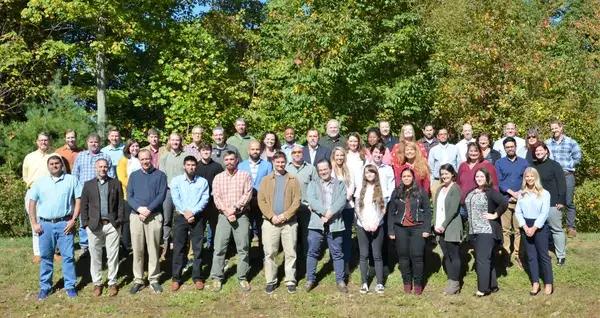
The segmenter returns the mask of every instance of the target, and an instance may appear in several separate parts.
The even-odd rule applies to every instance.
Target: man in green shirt
[[[237,149],[248,149],[249,145],[251,141],[256,140],[254,137],[248,135],[246,130],[247,128],[247,121],[243,118],[240,117],[235,120],[234,128],[235,126],[236,133],[232,136],[227,139],[227,144],[234,146]],[[240,154],[241,159],[240,162],[248,159],[248,153],[244,151],[241,151]]]

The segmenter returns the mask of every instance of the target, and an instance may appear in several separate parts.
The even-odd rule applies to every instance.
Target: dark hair
[[[545,143],[539,140],[530,148],[532,150],[532,154],[535,161],[538,161],[538,159],[536,155],[535,154],[535,150],[539,147],[544,147],[542,148],[546,150],[548,157],[550,153],[549,149]]]
[[[503,146],[505,147],[507,143],[512,142],[515,144],[516,147],[516,142],[515,138],[511,137],[506,137],[503,141]]]
[[[271,134],[273,135],[275,140],[274,145],[274,150],[276,151],[281,149],[281,144],[277,135],[274,131],[267,131],[261,136],[260,143],[260,152],[261,154],[265,151],[266,147],[264,141],[267,135]]]
[[[408,167],[406,167],[401,171],[399,175],[401,179],[404,172],[409,171],[413,178],[411,185],[407,188],[401,180],[400,181],[398,186],[396,189],[396,199],[404,199],[405,197],[418,198],[423,190],[416,182],[416,177],[414,171]]]
[[[372,146],[371,147],[371,155],[374,149],[378,149],[382,154],[383,155],[384,155],[387,148],[382,142],[379,142]]]
[[[223,158],[226,158],[224,157],[232,155],[236,158],[234,159],[238,159],[237,153],[231,150],[225,150],[223,153]]]
[[[332,165],[330,160],[325,158],[320,160],[319,160],[316,165],[317,166],[322,163],[327,163],[330,169],[332,168]]]
[[[201,142],[199,146],[198,147],[199,150],[207,150],[212,151],[212,147],[211,143],[207,142]]]
[[[139,146],[139,142],[135,139],[132,138],[127,140],[123,149],[123,153],[126,158],[129,159],[131,158],[131,153],[129,149],[132,144],[138,143]]]
[[[275,160],[284,157],[282,158],[286,159],[286,163],[287,161],[287,157],[285,153],[279,150],[277,150],[274,154],[272,158],[272,162],[273,161]]]
[[[197,163],[197,160],[195,156],[189,155],[184,158],[184,166],[186,162],[193,161],[195,163]]]
[[[487,191],[487,189],[491,189],[493,186],[493,182],[491,179],[489,171],[485,168],[482,167],[482,168],[477,169],[474,175],[474,179],[476,186],[477,184],[477,182],[475,181],[477,173],[480,172],[481,172],[485,175],[486,181],[484,187]]]
[[[368,138],[371,133],[375,133],[378,139],[376,143],[380,143],[383,141],[381,133],[379,128],[377,127],[372,127],[370,128],[369,128],[366,135],[367,143],[368,145]],[[369,147],[371,151],[375,145],[370,145],[369,143]]]
[[[441,177],[441,172],[442,170],[446,170],[448,172],[452,175],[452,181],[456,181],[457,177],[457,173],[454,167],[450,164],[444,164],[442,165],[441,165],[439,173],[440,173],[440,179]]]
[[[469,151],[472,147],[475,147],[479,153],[479,155],[478,162],[482,162],[484,159],[481,148],[479,144],[475,142],[470,142],[467,146],[466,161],[469,162],[470,162]]]
[[[68,129],[64,131],[64,135],[66,138],[66,135],[70,133],[74,133],[74,136],[77,137],[77,134],[75,130],[71,129]]]
[[[47,166],[51,160],[59,160],[61,163],[61,165],[64,164],[62,158],[60,156],[56,155],[54,155],[50,156],[47,160]]]
[[[478,134],[476,139],[478,144],[480,138],[482,137],[486,137],[491,144],[491,138],[489,133],[487,132],[482,132],[478,133]]]

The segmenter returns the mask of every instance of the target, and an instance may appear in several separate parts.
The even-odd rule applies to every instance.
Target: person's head
[[[504,133],[505,137],[515,137],[517,132],[517,128],[515,124],[511,122],[510,122],[506,124],[504,128]]]
[[[295,132],[293,128],[289,126],[287,126],[284,131],[284,138],[287,144],[293,144],[295,141]]]
[[[339,125],[339,121],[335,119],[330,119],[327,124],[327,132],[328,136],[333,137],[337,137],[339,134],[339,130],[340,126]]]
[[[440,128],[437,133],[437,138],[440,143],[445,143],[448,141],[448,137],[449,137],[447,129],[443,128]]]
[[[371,153],[372,159],[375,164],[380,165],[382,162],[386,149],[385,145],[381,142],[379,142],[372,147]]]
[[[361,151],[363,146],[361,138],[359,134],[355,132],[351,132],[348,137],[347,140],[347,146],[348,150],[353,151],[351,152]]]
[[[119,130],[115,127],[110,127],[108,131],[108,138],[110,145],[116,148],[117,147],[121,144],[121,140]]]
[[[224,153],[223,158],[223,162],[227,170],[231,172],[237,170],[238,160],[236,152],[229,150],[225,150]]]
[[[202,141],[202,137],[204,132],[204,128],[202,126],[196,125],[198,126],[194,126],[191,133],[192,133],[192,139],[194,143],[198,144]]]
[[[101,139],[99,135],[96,133],[92,133],[88,135],[87,140],[87,148],[91,153],[96,154],[100,152],[100,143]]]
[[[400,139],[404,142],[407,141],[415,141],[415,137],[414,128],[411,124],[407,124],[403,126],[402,126]]]
[[[363,168],[362,184],[362,188],[360,193],[359,206],[359,213],[363,212],[364,206],[364,200],[366,191],[369,186],[373,187],[372,202],[378,206],[381,212],[385,211],[385,203],[383,197],[381,186],[379,179],[379,175],[377,166],[373,164],[368,164]]]
[[[331,157],[330,160],[332,164],[338,167],[343,167],[346,163],[346,151],[344,148],[337,146],[339,147],[335,147],[331,153]]]
[[[57,177],[61,175],[62,173],[63,166],[63,162],[61,158],[57,155],[53,155],[48,158],[47,162],[47,166],[48,170],[52,176]]]
[[[462,127],[462,132],[463,138],[467,140],[471,140],[473,136],[473,130],[471,125],[469,124],[464,124]]]
[[[401,180],[401,184],[403,185],[405,189],[412,188],[415,182],[415,175],[413,171],[409,168],[407,167],[402,170],[400,176]]]
[[[260,156],[260,144],[258,141],[254,140],[251,140],[248,147],[248,153],[251,160],[255,162],[259,160]]]
[[[553,138],[559,138],[564,134],[564,130],[563,123],[560,121],[556,119],[552,120],[551,120],[550,124],[550,128],[553,136]]]
[[[476,172],[474,178],[475,183],[478,188],[483,189],[488,189],[492,188],[493,184],[493,182],[491,179],[489,171],[485,168],[478,168]]]
[[[516,145],[516,140],[512,137],[506,137],[503,141],[503,146],[506,153],[509,158],[514,158],[516,155],[516,150],[517,152]]]
[[[522,191],[526,191],[530,190],[538,194],[540,197],[543,189],[538,171],[534,167],[529,167],[525,169],[523,174]]]
[[[49,135],[45,132],[40,132],[37,137],[36,143],[38,148],[38,150],[45,152],[46,151],[50,148],[50,140]]]
[[[195,173],[196,172],[197,160],[194,156],[189,155],[184,158],[183,166],[186,174],[189,176],[193,176]]]
[[[182,136],[177,133],[171,133],[169,136],[168,145],[168,149],[169,151],[173,150],[174,151],[178,151],[182,150]]]
[[[379,129],[382,136],[382,137],[386,137],[390,136],[391,126],[389,121],[387,120],[380,120],[378,126]]]
[[[285,170],[287,163],[287,159],[286,154],[279,150],[274,153],[272,161],[274,170],[278,173],[278,174],[283,175],[285,174]]]
[[[291,153],[292,163],[297,166],[302,165],[303,161],[304,163],[303,154],[303,149],[301,146],[297,145],[298,146],[294,146],[291,150]]]
[[[405,162],[414,162],[418,153],[420,153],[420,150],[415,142],[407,142],[404,148],[404,154]]]
[[[332,167],[331,162],[327,159],[321,159],[317,164],[317,171],[319,175],[320,178],[324,181],[329,181],[331,178],[331,171]]]
[[[364,169],[363,172],[363,184],[370,184],[372,185],[379,184],[379,175],[378,168],[376,165],[372,164],[367,164]]]
[[[470,142],[467,146],[467,152],[466,156],[468,164],[469,163],[476,163],[480,162],[484,160],[483,154],[481,148],[479,144],[475,142]]]
[[[212,146],[210,143],[206,142],[203,142],[198,146],[201,159],[202,160],[205,162],[207,162],[211,159],[212,151]]]
[[[544,161],[548,158],[549,154],[549,150],[547,146],[544,142],[540,141],[537,142],[530,148],[534,150],[533,151],[534,159],[539,162],[543,162]]]
[[[261,136],[260,143],[260,149],[261,153],[266,149],[270,150],[271,151],[275,151],[281,149],[281,144],[275,132],[273,131],[268,131]]]
[[[317,147],[319,140],[319,135],[318,131],[314,128],[312,128],[308,130],[307,135],[307,143],[309,147],[314,149],[315,148]]]
[[[452,182],[456,181],[457,176],[457,172],[451,164],[443,164],[440,168],[439,175],[440,173],[440,180],[442,184],[448,184]]]
[[[480,147],[483,152],[489,148],[490,148],[490,134],[486,132],[480,132],[477,137],[477,143]]]
[[[432,124],[426,124],[423,129],[423,133],[426,139],[427,139],[431,140],[433,137],[435,132],[434,128]]]
[[[371,127],[367,132],[367,142],[370,148],[371,147],[372,147],[378,143],[383,142],[383,141],[379,128],[375,127]]]
[[[138,159],[140,162],[141,167],[143,171],[148,172],[152,167],[152,158],[150,150],[146,149],[141,149],[138,154]]]
[[[94,167],[96,174],[97,178],[103,180],[107,178],[108,176],[108,169],[109,169],[107,160],[103,158],[101,158],[95,161]]]
[[[127,140],[123,149],[123,153],[125,157],[129,159],[132,157],[137,158],[140,150],[140,146],[137,140],[133,139],[128,139],[130,140]]]
[[[158,130],[154,128],[150,128],[147,133],[148,139],[149,144],[153,147],[156,148],[160,146],[160,134]]]
[[[540,141],[539,137],[539,133],[538,129],[534,128],[530,128],[527,132],[526,137],[526,145],[527,149],[530,149],[533,145],[539,141]]]
[[[65,142],[68,147],[72,149],[72,148],[76,147],[77,137],[77,135],[75,131],[71,129],[67,129],[64,133],[65,138]]]
[[[247,124],[246,120],[244,118],[240,117],[235,120],[234,127],[237,133],[242,136],[246,134]]]
[[[222,145],[225,143],[225,139],[224,128],[220,126],[216,126],[213,128],[212,137],[212,138],[217,145]]]

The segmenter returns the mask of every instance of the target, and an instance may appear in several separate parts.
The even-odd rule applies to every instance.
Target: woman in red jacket
[[[397,167],[394,172],[395,174],[396,186],[400,185],[400,175],[401,171],[407,168],[411,169],[415,174],[415,182],[424,189],[428,196],[430,193],[430,169],[426,160],[422,155],[420,149],[416,143],[412,142],[407,142],[404,148],[404,156],[402,160],[405,163]]]
[[[494,189],[498,190],[498,179],[495,167],[491,163],[484,159],[480,146],[474,142],[470,142],[467,147],[467,160],[460,164],[458,171],[458,177],[456,181],[460,188],[462,194],[461,203],[464,203],[465,196],[468,192],[477,187],[475,180],[475,174],[478,169],[485,168],[489,173],[491,182]],[[461,215],[466,219],[467,215],[463,205],[461,208]]]

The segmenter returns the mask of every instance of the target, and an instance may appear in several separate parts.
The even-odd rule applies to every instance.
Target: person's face
[[[443,129],[440,129],[438,132],[437,137],[439,142],[443,143],[447,142],[448,138],[448,134],[447,130]]]
[[[330,137],[334,137],[338,135],[339,131],[339,124],[336,122],[329,122],[327,126],[327,133]]]
[[[299,165],[301,165],[303,161],[303,151],[301,147],[294,147],[291,151],[291,156],[294,164]]]
[[[97,160],[95,164],[95,171],[97,175],[97,177],[101,179],[105,179],[107,177],[108,169],[108,165],[106,161],[104,160]]]
[[[312,148],[314,148],[317,146],[319,138],[318,133],[317,131],[309,131],[307,134],[307,141],[308,145]]]
[[[434,134],[434,130],[433,126],[426,126],[423,131],[424,134],[427,139],[432,139],[432,138]]]
[[[505,136],[510,137],[514,137],[516,134],[516,126],[513,124],[507,124],[505,128]]]
[[[285,139],[286,142],[290,144],[294,143],[295,141],[295,133],[293,129],[287,128],[284,133]]]
[[[347,139],[347,145],[349,150],[353,151],[357,151],[359,143],[359,139],[354,136],[352,136]]]
[[[479,150],[475,147],[469,147],[468,154],[471,161],[474,162],[479,160],[480,154]]]
[[[368,169],[365,169],[364,175],[365,179],[369,182],[373,182],[376,178],[376,173],[375,173]]]
[[[99,140],[96,138],[89,138],[87,141],[87,147],[90,152],[95,154],[99,152]]]
[[[219,145],[222,145],[224,142],[224,132],[221,130],[215,130],[217,131],[213,131],[212,137],[215,143]]]
[[[59,159],[52,159],[54,160],[49,160],[49,162],[47,164],[48,169],[50,173],[54,176],[59,175],[62,170],[62,161]]]
[[[530,135],[528,136],[527,137],[527,141],[530,146],[534,144],[538,141],[538,138],[536,136]]]
[[[408,186],[410,186],[413,182],[413,177],[412,173],[408,170],[406,170],[402,173],[401,177],[403,185]]]
[[[248,149],[248,153],[250,157],[253,161],[257,161],[259,159],[260,155],[260,147],[259,143],[255,142],[251,142]]]
[[[186,174],[191,175],[195,174],[197,163],[194,161],[189,160],[184,162],[184,169],[186,173]]]
[[[514,142],[507,142],[504,146],[506,154],[510,157],[514,157],[516,154],[516,146]]]
[[[344,164],[345,156],[346,156],[345,152],[338,150],[336,150],[334,157],[334,161],[338,166],[342,166]]]
[[[471,140],[473,136],[473,130],[471,126],[472,125],[464,125],[462,131],[462,132],[464,139],[469,140]]]
[[[130,153],[133,157],[137,157],[140,150],[140,147],[138,143],[134,143],[130,145],[129,150]]]
[[[318,173],[321,179],[325,181],[329,181],[331,177],[331,169],[327,163],[325,162],[321,163],[320,162],[317,166]]]
[[[540,146],[535,149],[535,155],[536,159],[540,160],[544,160],[545,159],[547,155],[547,151],[541,146]]]
[[[66,134],[65,139],[66,143],[69,148],[74,148],[76,145],[76,136],[75,132],[70,132]]]
[[[108,139],[111,145],[115,147],[119,146],[121,141],[120,139],[120,135],[118,131],[111,131],[110,133],[109,131]]]
[[[534,174],[530,172],[528,173],[526,173],[524,177],[525,180],[527,185],[531,187],[533,187],[535,184],[536,179]]]
[[[192,138],[194,143],[200,143],[202,140],[202,130],[198,129],[193,129],[192,132]]]
[[[287,161],[286,163],[286,159],[285,157],[281,157],[279,158],[275,158],[277,159],[273,160],[273,165],[276,171],[280,174],[284,174]]]
[[[480,136],[478,140],[478,143],[482,149],[483,150],[487,149],[489,146],[489,138],[485,136]]]
[[[39,135],[37,140],[36,143],[38,147],[39,150],[44,151],[48,150],[50,146],[50,141],[48,137]]]
[[[406,147],[405,150],[405,157],[410,160],[414,159],[416,155],[416,150],[411,147]]]
[[[407,128],[406,126],[403,132],[403,136],[404,134],[405,139],[410,140],[414,137],[414,131],[412,127],[408,126]]]
[[[237,165],[237,159],[235,155],[227,155],[229,156],[225,156],[223,160],[224,164],[225,165],[227,170],[232,171],[236,169]]]
[[[476,172],[475,179],[477,186],[479,186],[480,187],[485,185],[486,183],[486,178],[485,174],[481,171],[477,171],[479,172]]]
[[[246,132],[246,123],[243,121],[236,121],[234,126],[237,133],[241,135],[245,134]]]
[[[144,171],[148,171],[152,166],[152,162],[151,155],[149,152],[145,151],[139,153],[138,157],[141,166]]]
[[[374,148],[372,152],[372,157],[373,161],[377,164],[381,164],[383,155],[384,155],[380,150],[379,148]]]
[[[370,132],[367,137],[367,142],[368,140],[369,145],[373,146],[378,143],[379,139],[376,133],[374,132]]]
[[[265,137],[264,142],[267,148],[271,149],[274,147],[275,143],[275,136],[272,134],[267,134]]]
[[[441,169],[440,174],[440,179],[442,183],[446,184],[450,182],[451,182],[452,178],[452,174],[448,171],[443,169]]]
[[[200,155],[202,160],[207,161],[210,157],[211,159],[212,150],[210,149],[200,149]]]
[[[383,136],[388,136],[390,133],[390,124],[387,122],[382,122],[380,123],[379,124],[379,128],[382,135]]]
[[[553,137],[557,137],[557,138],[561,136],[563,132],[563,127],[562,127],[558,124],[551,124],[550,126]]]
[[[172,150],[173,149],[180,149],[181,145],[181,139],[180,137],[176,135],[173,135],[169,137],[169,144]]]
[[[151,134],[148,136],[148,140],[151,146],[156,147],[158,147],[159,143],[159,135],[155,134]]]

